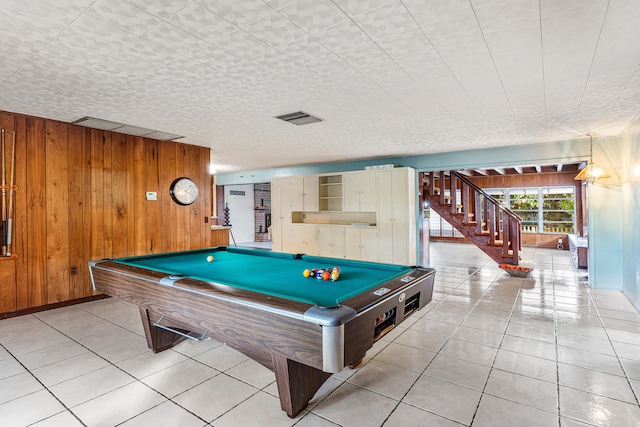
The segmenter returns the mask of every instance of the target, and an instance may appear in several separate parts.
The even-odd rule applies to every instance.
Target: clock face
[[[198,194],[198,190],[196,184],[190,179],[185,177],[181,177],[174,180],[170,187],[170,194],[172,198],[177,204],[182,205],[189,205],[193,203],[197,198]]]

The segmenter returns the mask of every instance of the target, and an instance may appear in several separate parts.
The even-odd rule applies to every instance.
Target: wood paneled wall
[[[14,194],[15,214],[13,221],[13,252],[19,256],[14,260],[0,260],[0,314],[94,295],[87,265],[89,260],[193,249],[209,246],[211,232],[208,220],[211,204],[210,177],[207,172],[210,161],[210,149],[168,141],[162,141],[81,127],[62,122],[10,113],[0,112],[0,128],[5,128],[8,156],[12,131],[16,130],[16,182],[18,189]],[[179,176],[188,176],[197,183],[199,190],[198,200],[190,206],[179,206],[170,199],[169,190],[171,182]],[[146,191],[157,192],[158,201],[146,201]]]

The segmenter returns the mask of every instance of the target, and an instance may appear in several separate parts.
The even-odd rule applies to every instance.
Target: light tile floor
[[[213,340],[196,343],[186,342],[156,355],[147,349],[136,307],[112,298],[0,321],[0,426],[208,426],[415,426],[640,426],[640,314],[620,292],[589,289],[565,250],[524,249],[523,257],[537,264],[530,279],[510,278],[473,245],[431,242],[431,263],[437,270],[433,301],[375,344],[358,370],[347,369],[329,379],[298,418],[290,419],[280,409],[273,373],[241,354]]]

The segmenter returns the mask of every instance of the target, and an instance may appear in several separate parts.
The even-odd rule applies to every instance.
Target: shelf
[[[329,183],[320,183],[320,186],[338,186],[343,184],[340,182],[331,182]]]
[[[5,260],[14,260],[18,258],[18,256],[17,254],[13,254],[9,256],[0,256],[0,261]]]

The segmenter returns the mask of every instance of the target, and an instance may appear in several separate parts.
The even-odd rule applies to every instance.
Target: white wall
[[[623,140],[623,155],[622,159],[623,169],[623,181],[622,188],[624,205],[623,210],[623,240],[622,244],[623,276],[623,291],[629,300],[640,310],[640,119],[625,132]]]
[[[232,225],[232,232],[235,239],[236,243],[241,243],[252,242],[255,240],[254,219],[254,187],[252,183],[245,185],[233,185],[225,186],[225,202],[229,209],[230,215],[230,222]],[[218,212],[220,224],[224,222],[224,212]],[[244,192],[244,195],[230,194],[233,192]],[[234,244],[231,240],[230,244]]]

